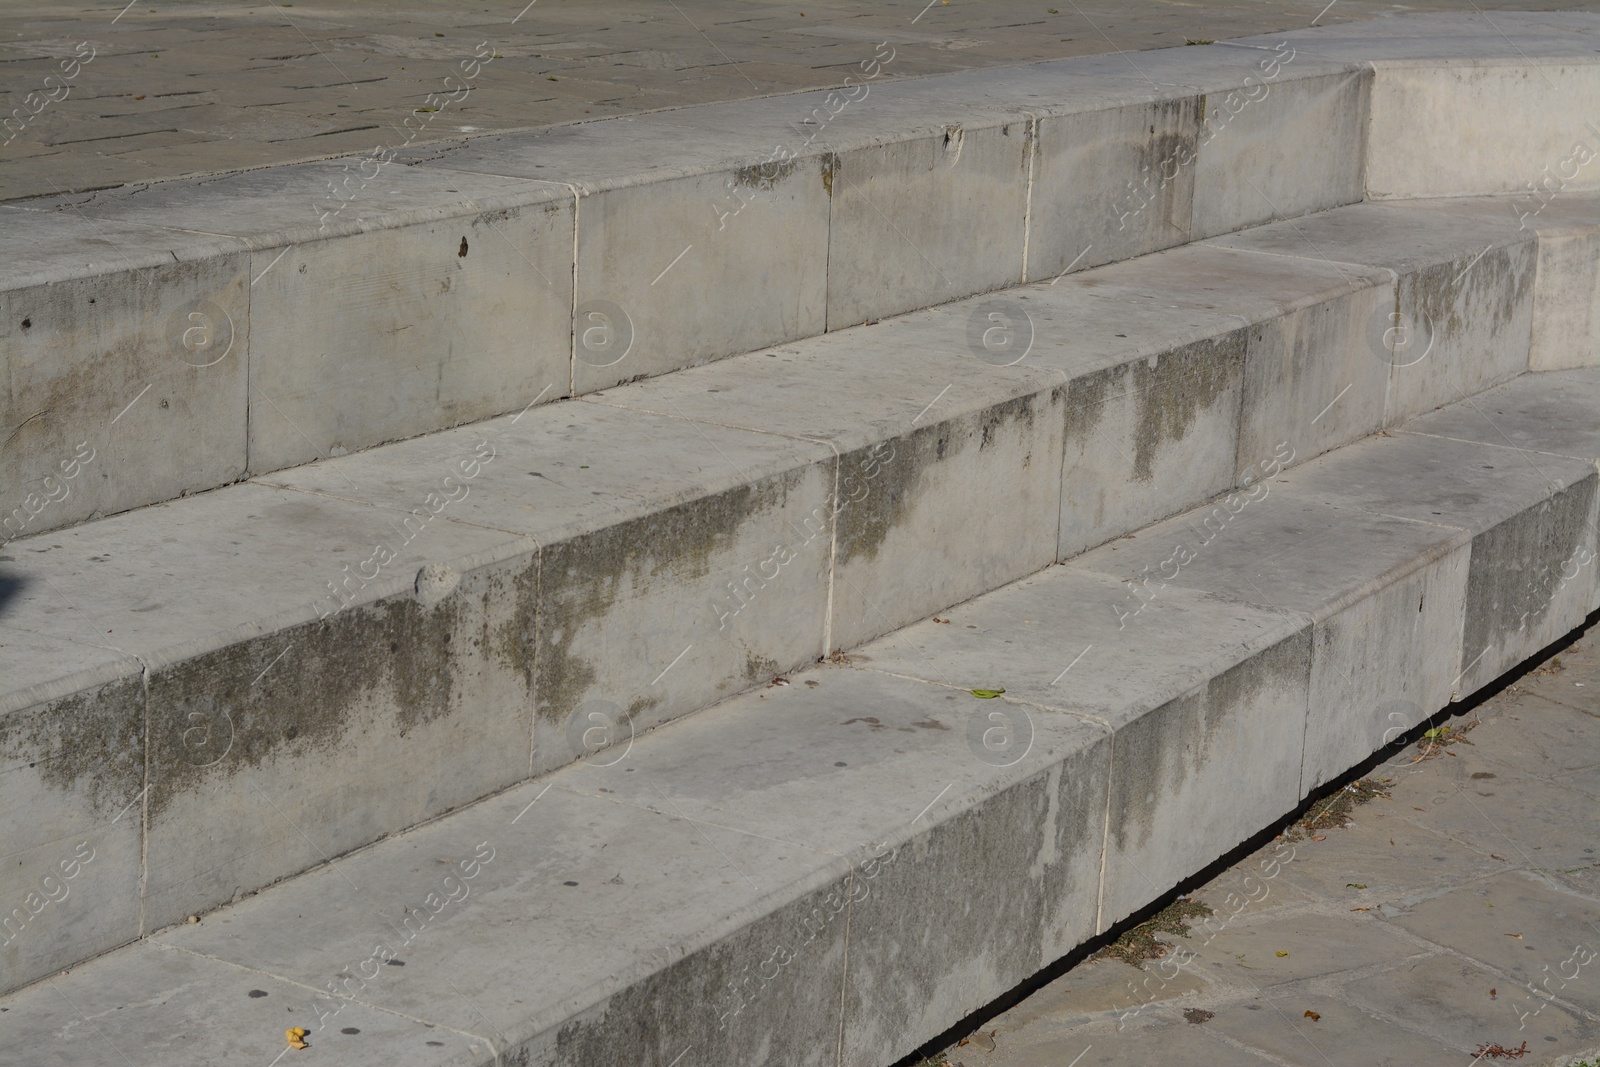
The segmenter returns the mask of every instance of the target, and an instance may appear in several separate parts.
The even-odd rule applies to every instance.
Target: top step
[[[841,89],[725,104],[209,178],[13,202],[0,208],[12,254],[0,271],[0,507],[26,507],[29,534],[227,484],[236,480],[965,297],[1370,198],[1529,192],[1528,216],[1556,193],[1597,188],[1591,132],[1572,119],[1600,106],[1600,15],[1525,15],[1482,20],[1423,17],[1116,57],[1105,56],[899,81],[882,80],[894,46],[868,47]],[[61,465],[92,453],[96,471],[59,497]]]

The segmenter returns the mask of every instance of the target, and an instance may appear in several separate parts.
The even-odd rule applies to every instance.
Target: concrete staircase
[[[112,1046],[141,1060],[199,1064],[277,1055],[289,1025],[344,1063],[888,1063],[1153,900],[1439,709],[1488,683],[1600,608],[1596,531],[1600,450],[1600,198],[1574,147],[1600,102],[1600,18],[1496,15],[1493,21],[1436,18],[892,84],[861,68],[863,95],[805,94],[465,143],[394,161],[316,164],[8,205],[0,214],[27,243],[1,271],[7,541],[0,553],[0,979],[8,1036],[0,1062],[81,1063]]]

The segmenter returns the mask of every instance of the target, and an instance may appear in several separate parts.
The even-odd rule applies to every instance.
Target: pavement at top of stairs
[[[1440,735],[1398,738],[1356,784],[1376,784],[1383,794],[1334,809],[1307,826],[1326,801],[1286,822],[1283,834],[1186,894],[1211,912],[1187,919],[1187,934],[1157,933],[1161,953],[1134,965],[1112,955],[1091,956],[924,1062],[924,1067],[1112,1067],[1116,1065],[1293,1065],[1297,1067],[1468,1067],[1508,1062],[1557,1067],[1600,1063],[1600,853],[1596,815],[1600,797],[1600,627],[1591,622],[1486,699],[1434,725]]]
[[[1094,54],[1140,50],[1345,23],[1395,13],[1397,5],[1376,0],[1205,0],[1056,0],[901,0],[869,5],[833,0],[779,5],[690,0],[672,3],[486,0],[468,6],[439,0],[325,0],[263,4],[21,0],[0,13],[0,113],[23,116],[0,136],[0,200],[228,172],[478,135],[837,86],[885,41],[892,55],[878,70],[893,79]],[[1596,0],[1496,0],[1498,10],[1600,11]],[[1404,13],[1443,11],[1492,16],[1455,0],[1412,0]]]

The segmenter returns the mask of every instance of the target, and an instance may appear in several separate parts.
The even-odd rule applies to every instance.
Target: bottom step
[[[1303,797],[1452,700],[1475,690],[1580,622],[1600,601],[1595,562],[1600,371],[1532,375],[1258,482],[1199,511],[1175,517],[765,688],[598,752],[582,762],[325,865],[276,887],[0,999],[0,1063],[261,1063],[589,1065],[888,1065],[1287,814]],[[305,1027],[307,1050],[287,1049],[287,1027]]]

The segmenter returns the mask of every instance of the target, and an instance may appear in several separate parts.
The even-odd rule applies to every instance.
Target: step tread
[[[345,1062],[494,1063],[492,1050],[526,1049],[530,1062],[699,1062],[693,1052],[756,1056],[797,1032],[816,1035],[810,1047],[780,1047],[785,1062],[833,1063],[840,1007],[866,1031],[849,1039],[865,1059],[904,1046],[900,1028],[930,1035],[952,1018],[948,977],[920,973],[932,916],[949,957],[983,988],[1013,985],[1290,809],[1307,789],[1298,766],[1265,756],[1299,745],[1314,705],[1291,676],[1319,629],[1424,572],[1437,577],[1470,546],[1578,485],[1588,486],[1587,543],[1592,554],[1595,464],[1600,455],[1600,370],[1527,376],[1422,418],[1393,437],[1365,440],[1269,478],[1270,489],[1125,627],[1105,605],[1128,592],[1123,577],[1206,508],[1173,519],[868,644],[846,665],[819,665],[325,865],[189,925],[176,927],[5,998],[11,1046],[39,1052],[38,1063],[76,1063],[101,1036],[66,1005],[178,1065],[273,1053],[284,1025],[303,1025]],[[1324,540],[1290,537],[1304,523],[1333,524],[1341,533],[1340,567],[1327,564]],[[983,743],[991,712],[1029,737],[1024,751]],[[341,967],[353,972],[352,1001],[313,1000]],[[953,910],[943,877],[958,877],[981,899]],[[1247,674],[1256,685],[1245,704],[1225,703]],[[1004,697],[977,701],[966,689],[1005,686]],[[406,967],[379,967],[376,946],[399,955]],[[343,1008],[318,1030],[317,1004]],[[1182,754],[1204,737],[1208,761]],[[1587,608],[1600,603],[1590,567]],[[1413,556],[1396,560],[1399,537]]]

